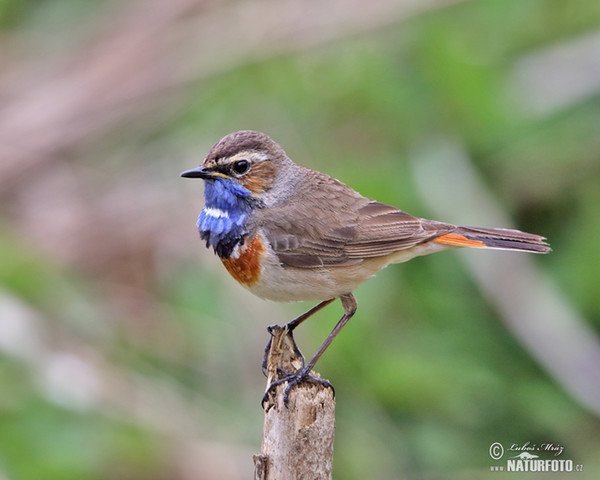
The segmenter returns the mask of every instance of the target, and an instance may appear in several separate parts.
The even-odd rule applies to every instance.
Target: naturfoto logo
[[[490,465],[490,471],[515,472],[570,472],[574,471],[583,472],[583,465],[574,463],[572,459],[557,459],[565,450],[563,446],[555,443],[533,443],[528,441],[524,443],[512,443],[506,448],[499,442],[495,442],[490,445],[489,450],[490,457],[494,460],[501,460],[506,455],[506,464]],[[550,458],[539,458],[541,457],[552,457]]]

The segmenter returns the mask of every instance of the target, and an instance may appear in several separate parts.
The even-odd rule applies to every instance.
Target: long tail
[[[545,242],[545,237],[520,231],[519,230],[496,228],[479,228],[463,226],[458,226],[450,233],[442,235],[432,241],[439,243],[459,247],[489,248],[538,253],[548,253],[551,249],[549,245]]]

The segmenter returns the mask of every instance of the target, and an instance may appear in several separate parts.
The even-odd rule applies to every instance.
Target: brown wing
[[[262,209],[257,212],[256,227],[261,228],[274,251],[282,263],[290,266],[310,268],[325,265],[346,265],[360,262],[365,258],[387,255],[396,251],[408,248],[451,231],[455,226],[419,219],[388,205],[365,198],[344,184],[326,175],[306,169],[306,181],[301,188],[297,185],[293,203],[288,201],[279,206]]]
[[[370,200],[368,204],[358,210],[358,216],[354,239],[346,245],[346,251],[350,258],[360,258],[382,256],[401,250],[407,249],[452,231],[457,227],[451,225],[415,217],[392,206]]]

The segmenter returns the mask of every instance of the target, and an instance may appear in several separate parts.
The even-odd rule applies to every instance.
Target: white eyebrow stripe
[[[209,207],[205,207],[204,210],[206,215],[210,216],[214,218],[229,218],[229,214],[227,211],[217,208]]]

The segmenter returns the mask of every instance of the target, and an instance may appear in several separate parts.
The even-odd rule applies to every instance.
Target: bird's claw
[[[335,397],[335,389],[329,381],[312,375],[310,375],[310,370],[306,368],[303,368],[295,373],[290,373],[281,369],[280,372],[284,374],[284,377],[274,381],[269,385],[262,399],[261,404],[263,407],[273,389],[286,382],[288,383],[284,391],[283,402],[286,408],[288,407],[289,399],[289,394],[292,388],[303,382],[306,382],[324,386],[325,387],[331,388],[333,394]]]

